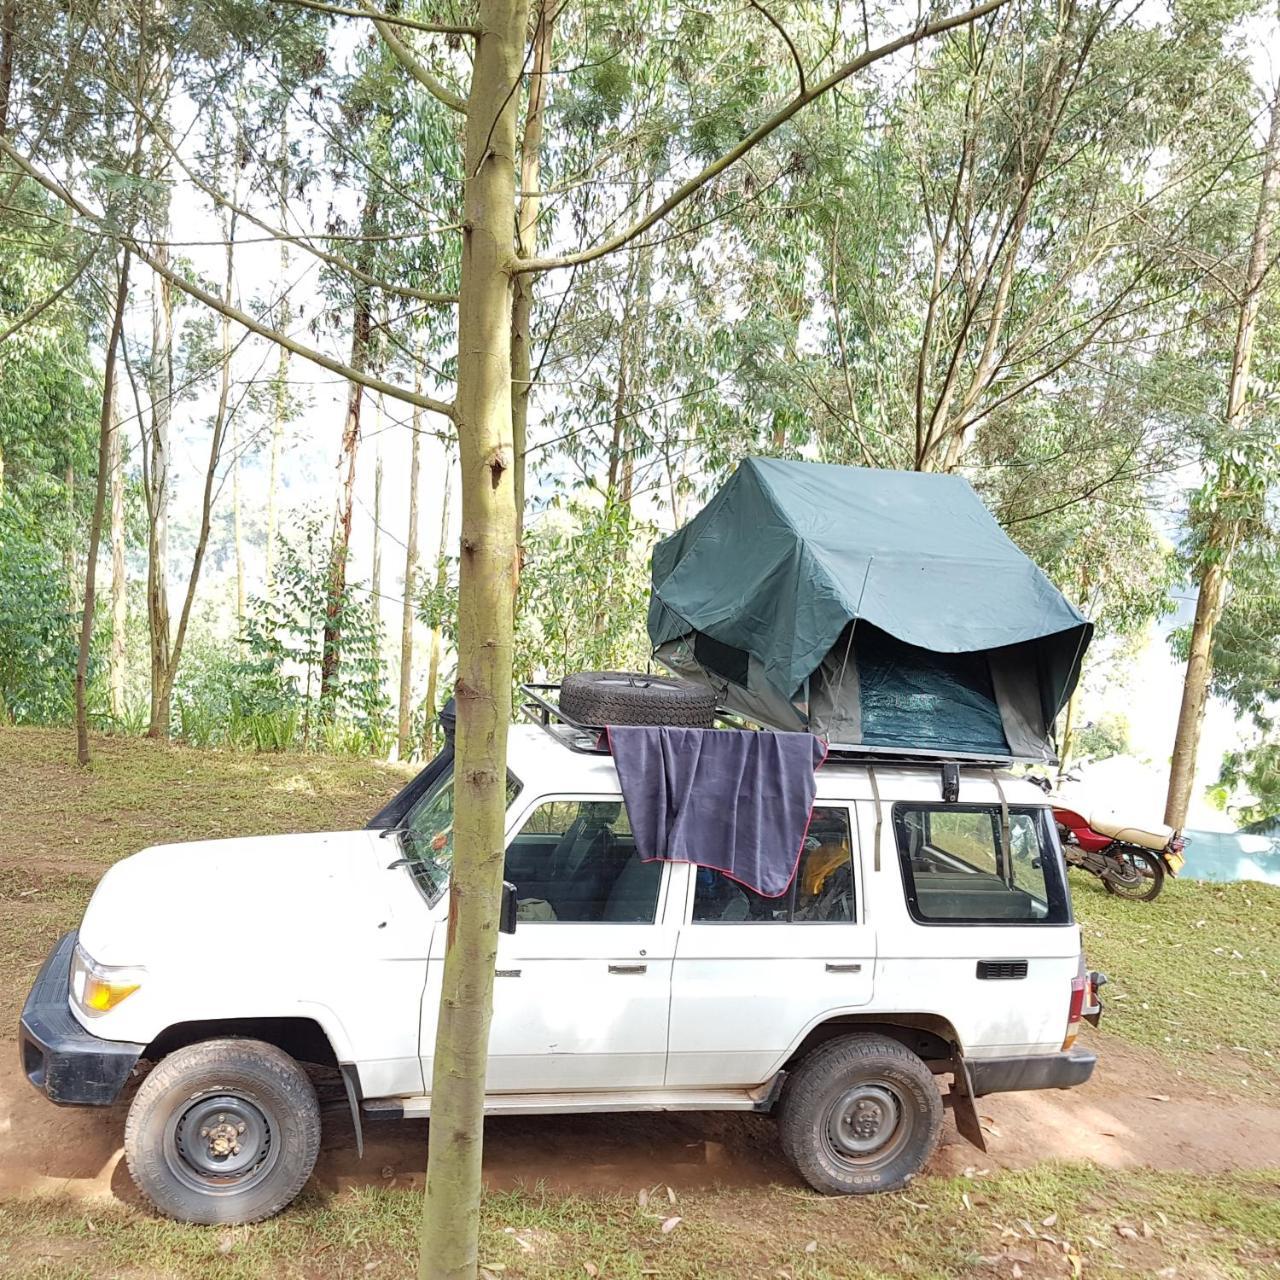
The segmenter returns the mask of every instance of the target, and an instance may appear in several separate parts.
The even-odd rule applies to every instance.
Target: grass
[[[549,1280],[572,1276],[693,1280],[714,1277],[766,1277],[785,1280],[833,1280],[848,1277],[1066,1276],[1114,1271],[1153,1276],[1222,1277],[1274,1274],[1280,1262],[1280,1180],[1262,1175],[1110,1174],[1083,1165],[1045,1165],[1029,1172],[919,1181],[900,1194],[837,1201],[788,1189],[686,1193],[672,1203],[662,1187],[650,1189],[644,1205],[637,1197],[551,1196],[536,1188],[486,1197],[480,1255],[483,1272],[503,1280]],[[416,1191],[370,1188],[327,1202],[310,1195],[283,1217],[254,1227],[190,1228],[109,1205],[27,1200],[0,1206],[0,1256],[9,1259],[2,1274],[15,1280],[77,1280],[81,1277],[217,1277],[221,1280],[371,1276],[391,1280],[412,1276],[421,1201]]]
[[[1025,1172],[922,1179],[895,1196],[833,1201],[787,1186],[682,1193],[673,1203],[662,1186],[639,1197],[554,1195],[536,1188],[487,1196],[480,1258],[490,1280],[544,1280],[572,1276],[824,1280],[883,1277],[1140,1275],[1213,1278],[1280,1274],[1280,1173],[1203,1176],[1043,1164]],[[73,739],[64,731],[0,730],[0,951],[13,977],[0,1004],[8,1025],[53,937],[76,923],[99,875],[110,863],[148,844],[238,834],[346,828],[362,824],[404,781],[404,771],[359,760],[199,751],[128,739],[98,739],[94,768],[83,772],[73,764]],[[1172,883],[1154,904],[1133,904],[1107,896],[1093,878],[1072,874],[1072,890],[1090,961],[1110,974],[1104,1028],[1196,1076],[1280,1093],[1280,890],[1259,885]],[[421,1191],[372,1185],[331,1197],[312,1189],[285,1216],[251,1228],[197,1228],[166,1222],[116,1202],[25,1198],[0,1203],[0,1276],[7,1280],[189,1277],[394,1280],[412,1275]]]
[[[1152,903],[1132,903],[1106,894],[1097,878],[1072,872],[1071,885],[1076,914],[1082,926],[1089,964],[1108,973],[1103,1024],[1107,1032],[1156,1051],[1171,1064],[1202,1079],[1280,1093],[1280,887],[1248,882],[1221,884],[1191,881],[1168,881],[1162,895]]]

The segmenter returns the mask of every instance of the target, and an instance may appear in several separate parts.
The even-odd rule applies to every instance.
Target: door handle
[[[827,962],[825,966],[826,971],[830,973],[860,973],[863,966],[859,963],[839,963]]]
[[[617,964],[609,963],[608,970],[609,974],[626,975],[639,975],[647,972],[647,965],[642,963],[640,964]]]

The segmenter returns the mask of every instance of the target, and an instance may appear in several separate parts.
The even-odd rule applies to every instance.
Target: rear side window
[[[813,812],[799,864],[791,886],[785,894],[770,899],[710,868],[697,867],[693,920],[697,923],[768,923],[772,922],[849,923],[854,922],[854,887],[849,813],[847,808],[818,807]]]
[[[909,909],[914,918],[925,923],[1005,924],[1070,923],[1070,909],[1059,849],[1045,809],[1010,807],[1008,848],[1004,847],[1000,806],[898,804],[894,809],[894,826]]]

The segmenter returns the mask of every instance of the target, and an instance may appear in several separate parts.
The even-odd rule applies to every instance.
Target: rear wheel
[[[126,1124],[124,1146],[129,1170],[140,1191],[164,1215],[192,1223],[244,1223],[258,1221],[278,1213],[297,1196],[311,1174],[319,1150],[320,1116],[315,1090],[302,1068],[279,1048],[254,1040],[220,1039],[189,1046],[170,1054],[146,1077],[132,1102]]]
[[[854,1034],[827,1042],[805,1058],[789,1079],[779,1107],[780,1140],[785,1154],[809,1185],[823,1194],[862,1194],[899,1189],[921,1170],[937,1146],[944,1110],[939,1092],[926,1063],[895,1040],[873,1034]]]
[[[1108,892],[1129,900],[1148,901],[1158,896],[1162,889],[1165,876],[1165,868],[1158,854],[1133,846],[1112,847],[1107,853],[1108,868],[1102,879]]]

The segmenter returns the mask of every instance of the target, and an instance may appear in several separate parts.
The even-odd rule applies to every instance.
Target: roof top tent
[[[722,708],[756,723],[784,730],[808,730],[829,738],[833,751],[1051,763],[1053,723],[1075,686],[1093,628],[1007,536],[962,477],[748,457],[697,516],[654,549],[648,629],[657,660],[671,671],[716,687]]]

